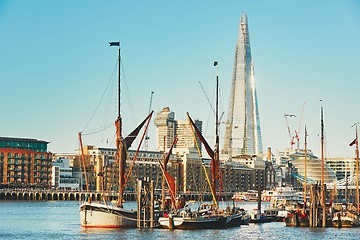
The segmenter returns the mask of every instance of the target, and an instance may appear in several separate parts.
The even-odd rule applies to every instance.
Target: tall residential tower
[[[170,148],[174,140],[175,136],[178,138],[175,148],[192,148],[196,149],[196,143],[194,139],[194,135],[188,120],[175,120],[175,113],[171,111],[169,107],[164,107],[161,112],[157,113],[155,120],[155,124],[157,128],[157,149],[160,151]],[[198,120],[194,120],[196,125],[201,132],[202,129],[202,121]],[[197,142],[201,141],[196,136]],[[199,147],[201,148],[201,144]]]
[[[230,158],[236,156],[244,154],[251,155],[258,155],[263,153],[259,114],[256,90],[255,85],[254,71],[253,62],[251,54],[249,34],[246,15],[242,14],[240,18],[240,23],[238,35],[238,39],[236,44],[234,68],[230,95],[229,112],[226,128],[223,154],[227,154]]]

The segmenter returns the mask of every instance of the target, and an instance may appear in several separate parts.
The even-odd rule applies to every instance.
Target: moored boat
[[[192,230],[199,229],[223,229],[227,227],[227,224],[228,218],[224,216],[218,216],[214,215],[214,216],[209,215],[192,217],[193,216],[172,216],[170,213],[168,216],[160,217],[158,221],[161,226],[165,228],[172,229]]]
[[[337,212],[333,218],[332,221],[333,226],[337,228],[346,228],[359,227],[360,225],[359,216],[356,214],[349,211],[340,211],[342,212]]]
[[[131,173],[131,167],[127,172],[125,171],[126,165],[127,151],[131,146],[141,129],[146,124],[145,133],[149,123],[153,112],[151,112],[139,126],[124,139],[122,136],[122,120],[120,108],[120,59],[120,42],[110,42],[110,46],[119,46],[118,55],[118,95],[118,115],[115,122],[116,134],[116,158],[118,165],[118,183],[117,187],[119,191],[116,206],[106,201],[103,184],[101,182],[102,189],[103,201],[99,203],[92,202],[88,194],[84,201],[80,207],[80,222],[82,227],[87,228],[123,228],[136,227],[137,221],[137,212],[133,210],[128,210],[123,208],[123,192],[128,178]],[[87,192],[89,191],[86,168],[85,153],[84,155],[81,133],[79,133],[79,138],[80,142],[82,163],[83,166]],[[100,169],[97,175],[103,183],[104,172]],[[133,158],[132,163],[136,160],[136,153]],[[140,144],[145,136],[143,135]]]
[[[220,210],[215,209],[212,204],[202,204],[196,211],[192,211],[187,207],[178,211],[174,213],[164,214],[164,216],[160,217],[158,221],[161,226],[165,228],[172,229],[194,230],[195,229],[222,229],[234,227],[238,227],[243,224],[249,224],[249,218],[241,211],[236,210],[232,208],[231,212]]]
[[[276,216],[274,215],[266,215],[262,213],[258,213],[260,212],[258,210],[254,210],[249,212],[250,217],[249,222],[252,223],[263,223],[274,222],[276,220]]]
[[[83,202],[80,207],[80,215],[81,223],[82,227],[89,228],[127,228],[136,227],[137,215],[135,211],[122,208],[116,206],[103,203],[87,202]]]
[[[206,179],[209,185],[212,197],[212,204],[204,204],[197,210],[192,212],[190,209],[184,209],[180,211],[176,211],[176,209],[162,217],[159,218],[159,223],[162,227],[171,229],[175,228],[180,229],[223,229],[233,227],[239,227],[243,220],[241,212],[235,211],[235,207],[228,206],[225,210],[220,210],[218,204],[222,187],[222,175],[219,169],[219,128],[218,109],[216,109],[216,140],[215,149],[213,150],[203,136],[201,132],[195,124],[187,112],[188,119],[195,137],[199,139],[205,147],[206,150],[211,159],[211,181],[204,164],[202,164]],[[161,162],[160,166],[167,181],[171,194],[173,193],[171,181],[172,183],[171,176],[166,171],[163,164]],[[216,104],[218,107],[218,91],[219,87],[218,75],[216,78]],[[220,195],[216,196],[218,187]],[[214,62],[214,66],[218,66],[218,62]],[[199,155],[201,156],[201,151],[198,147]],[[196,144],[197,147],[200,145]]]
[[[298,209],[298,210],[288,213],[288,217],[287,215],[284,219],[285,224],[289,227],[309,227],[309,218],[305,211],[302,209],[303,210]]]

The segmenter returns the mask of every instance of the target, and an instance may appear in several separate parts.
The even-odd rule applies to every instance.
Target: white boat
[[[232,198],[233,200],[238,202],[249,201],[257,201],[258,199],[258,191],[254,190],[249,190],[245,192],[237,192],[233,194]]]
[[[333,218],[332,221],[333,226],[337,228],[347,228],[358,227],[360,226],[359,217],[358,215],[349,211],[343,211],[335,213]]]
[[[274,190],[270,199],[270,207],[274,208],[278,208],[280,210],[289,210],[287,211],[293,210],[296,205],[303,202],[303,193],[296,190],[291,187],[279,187]]]
[[[136,227],[137,215],[135,211],[122,208],[113,205],[109,205],[104,203],[87,202],[83,202],[80,207],[80,215],[81,223],[82,227],[89,228],[127,228]]]
[[[240,192],[236,192],[238,193],[234,193],[232,199],[233,200],[237,202],[242,202],[247,201],[250,199],[245,195],[247,194]]]
[[[144,133],[146,131],[153,112],[151,112],[143,122],[132,132],[124,140],[122,137],[122,121],[120,107],[120,59],[120,42],[110,42],[110,46],[119,46],[118,63],[119,72],[118,79],[118,115],[115,122],[116,134],[116,146],[117,152],[116,157],[118,165],[119,180],[117,188],[119,189],[117,204],[115,205],[108,203],[104,197],[103,202],[99,203],[92,202],[90,197],[86,197],[84,202],[80,205],[80,218],[81,226],[85,228],[123,228],[136,227],[137,221],[137,211],[124,209],[122,205],[123,201],[123,192],[126,185],[126,181],[131,172],[131,166],[127,174],[125,170],[126,166],[126,160],[127,156],[126,151],[128,150],[138,134],[141,128],[147,123]],[[79,137],[82,154],[82,161],[84,168],[87,192],[89,192],[85,160],[82,142],[81,133],[79,133]],[[98,176],[103,177],[103,173],[98,173]],[[135,162],[136,156],[135,154],[132,164]],[[103,195],[104,196],[104,189],[102,189]],[[143,139],[142,138],[140,142],[141,144]]]

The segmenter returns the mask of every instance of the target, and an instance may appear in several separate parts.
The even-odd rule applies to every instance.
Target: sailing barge
[[[84,201],[80,207],[80,222],[82,227],[87,228],[123,228],[136,227],[137,221],[137,215],[136,211],[123,208],[123,194],[127,179],[131,172],[131,167],[126,174],[125,170],[126,166],[127,151],[130,147],[142,128],[146,124],[144,132],[146,132],[149,123],[153,112],[151,112],[139,126],[127,137],[123,140],[122,133],[122,120],[120,108],[121,107],[120,100],[120,63],[121,59],[120,52],[120,42],[110,42],[110,46],[118,46],[118,115],[115,122],[116,134],[116,146],[117,152],[116,157],[118,165],[119,179],[117,188],[119,189],[118,196],[118,200],[115,206],[111,203],[107,202],[104,196],[104,189],[102,189],[103,193],[103,201],[99,203],[92,202],[88,194]],[[89,193],[88,180],[87,179],[85,156],[84,155],[81,133],[79,133],[79,137],[81,149],[82,163],[84,168],[84,172],[86,183],[87,192]],[[104,176],[100,171],[97,176],[102,177]],[[139,149],[144,137],[144,134],[138,147]],[[133,159],[133,164],[136,159],[136,154]]]

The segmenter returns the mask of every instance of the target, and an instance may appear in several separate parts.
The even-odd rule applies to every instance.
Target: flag
[[[353,146],[357,141],[357,138],[355,138],[349,145],[349,146]]]
[[[110,46],[120,46],[120,42],[109,42]]]

